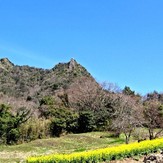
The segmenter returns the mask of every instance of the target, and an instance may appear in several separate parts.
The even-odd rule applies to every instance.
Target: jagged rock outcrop
[[[4,59],[0,59],[0,68],[8,71],[9,70],[13,68],[14,66],[14,65],[11,61],[10,62],[8,58],[2,58]]]
[[[77,62],[73,59],[71,59],[69,63],[69,69],[71,72],[74,68],[75,70],[75,66],[77,65]]]
[[[163,163],[163,152],[159,153],[161,154],[157,153],[159,154],[151,154],[145,157],[143,161],[145,163]]]

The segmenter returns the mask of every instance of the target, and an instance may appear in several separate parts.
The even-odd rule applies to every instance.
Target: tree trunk
[[[129,144],[129,139],[127,135],[126,138],[126,144]]]
[[[131,132],[127,133],[129,134],[125,133],[126,140],[125,138],[125,143],[128,144],[129,144],[130,136],[131,136]]]
[[[152,140],[154,139],[153,130],[154,129],[149,129],[149,139]]]

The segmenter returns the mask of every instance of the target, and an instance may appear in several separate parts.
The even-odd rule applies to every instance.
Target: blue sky
[[[21,65],[28,65],[45,68],[51,68],[59,62],[66,62],[73,58],[88,69],[98,82],[106,81],[116,83],[122,88],[126,85],[137,92],[144,94],[154,90],[163,91],[163,8],[163,0],[152,0],[103,0],[99,1],[95,0],[25,0],[0,0],[0,58],[7,57],[16,64]]]

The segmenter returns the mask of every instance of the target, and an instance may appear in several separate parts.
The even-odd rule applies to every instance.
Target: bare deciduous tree
[[[112,128],[120,133],[124,133],[126,140],[126,144],[128,144],[132,133],[136,127],[138,127],[142,125],[142,109],[140,109],[140,107],[136,102],[136,101],[129,96],[123,95],[124,94],[120,94],[116,96],[116,100],[115,104],[116,103],[113,115]]]
[[[68,95],[68,99],[71,106],[79,109],[83,109],[88,108],[92,110],[96,110],[100,109],[103,105],[105,101],[105,93],[101,87],[92,79],[85,77],[80,77],[82,78],[78,78],[73,84],[72,83],[69,87],[66,91],[66,92]]]
[[[115,83],[108,82],[104,81],[106,82],[101,83],[101,87],[105,90],[109,91],[111,93],[121,93],[122,91],[120,87]]]
[[[147,127],[149,132],[149,136],[150,140],[153,139],[157,138],[162,131],[163,133],[163,107],[159,101],[157,100],[149,100],[144,103],[144,113],[145,123],[145,127]]]

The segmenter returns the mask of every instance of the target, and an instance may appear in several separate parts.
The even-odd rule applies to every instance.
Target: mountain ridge
[[[74,59],[72,58],[69,62],[65,63],[60,63],[56,64],[53,68],[49,69],[37,68],[26,65],[22,66],[16,65],[13,63],[7,58],[4,58],[0,59],[0,93],[4,95],[4,99],[7,97],[11,98],[19,99],[20,103],[23,101],[32,102],[37,105],[39,105],[39,103],[40,99],[46,96],[53,96],[58,99],[58,94],[64,94],[65,90],[71,87],[76,81],[76,80],[80,80],[84,82],[86,82],[86,80],[82,78],[86,78],[92,82],[92,84],[97,82],[95,80],[87,70]],[[9,101],[11,105],[14,105],[13,102]],[[74,95],[75,97],[75,93],[74,91]]]

